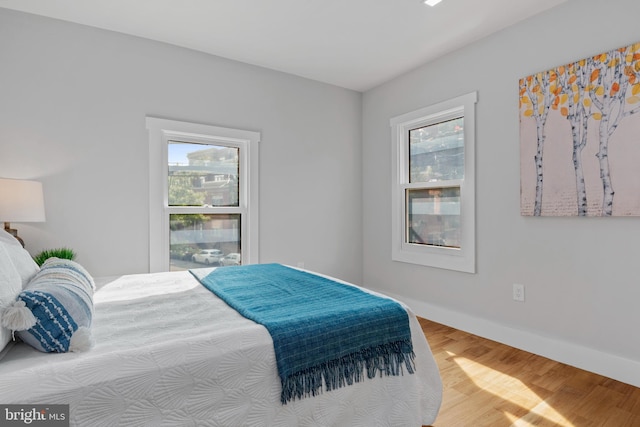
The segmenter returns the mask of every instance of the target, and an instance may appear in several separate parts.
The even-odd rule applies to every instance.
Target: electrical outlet
[[[515,301],[524,302],[525,300],[525,286],[521,284],[513,284],[513,300]]]

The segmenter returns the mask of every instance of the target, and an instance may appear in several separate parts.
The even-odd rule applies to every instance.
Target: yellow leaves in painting
[[[605,63],[607,60],[608,55],[607,53],[603,53],[593,57],[593,60],[597,62]]]
[[[632,96],[628,98],[627,99],[627,103],[631,104],[635,104],[640,102],[640,96]]]
[[[633,85],[636,83],[637,77],[635,71],[633,67],[629,65],[626,65],[624,69],[624,73],[627,77],[630,84]]]
[[[543,72],[536,73],[520,79],[520,109],[524,117],[543,117],[549,108],[557,111],[561,116],[570,118],[579,113],[583,107],[593,120],[602,120],[603,114],[599,109],[609,108],[610,99],[626,97],[627,104],[638,104],[634,108],[640,108],[640,42],[634,44],[590,57]]]
[[[640,59],[640,53],[635,53],[629,52],[625,57],[625,62],[628,64],[630,64]]]
[[[526,94],[525,79],[521,79],[520,82],[520,107],[521,109],[523,105],[527,107],[523,114],[527,117],[533,115],[532,105],[532,101],[530,99]]]

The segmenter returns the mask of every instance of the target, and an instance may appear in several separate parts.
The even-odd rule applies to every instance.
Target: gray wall
[[[640,2],[633,0],[571,0],[557,8],[504,30],[365,93],[363,99],[363,139],[364,285],[406,299],[419,314],[517,346],[640,385],[640,342],[637,338],[637,329],[640,324],[638,259],[640,236],[640,218],[537,218],[520,216],[518,79],[527,75],[640,41],[637,18],[640,14]],[[476,148],[477,228],[477,274],[466,274],[391,261],[391,209],[390,118],[474,90],[478,90]],[[526,303],[512,301],[512,286],[515,282],[526,285]]]
[[[260,253],[262,262],[305,263],[306,267],[358,283],[361,279],[361,94],[332,86],[156,42],[26,14],[0,9],[0,177],[38,179],[44,184],[47,221],[41,224],[15,224],[32,254],[43,248],[70,246],[80,254],[78,260],[97,276],[148,271],[148,174],[148,138],[145,126],[145,115],[262,132],[260,159]]]

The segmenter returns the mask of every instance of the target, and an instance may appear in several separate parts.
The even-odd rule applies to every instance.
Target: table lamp
[[[16,229],[11,229],[10,222],[44,222],[45,218],[44,199],[43,195],[42,184],[36,181],[0,178],[0,221],[4,221],[4,230],[11,234],[24,246],[24,241],[19,237]]]

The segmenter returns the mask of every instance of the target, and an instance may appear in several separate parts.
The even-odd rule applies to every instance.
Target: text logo
[[[69,405],[62,405],[58,404],[54,405],[22,405],[18,404],[4,405],[0,405],[0,427],[25,426],[56,427],[69,427]]]

